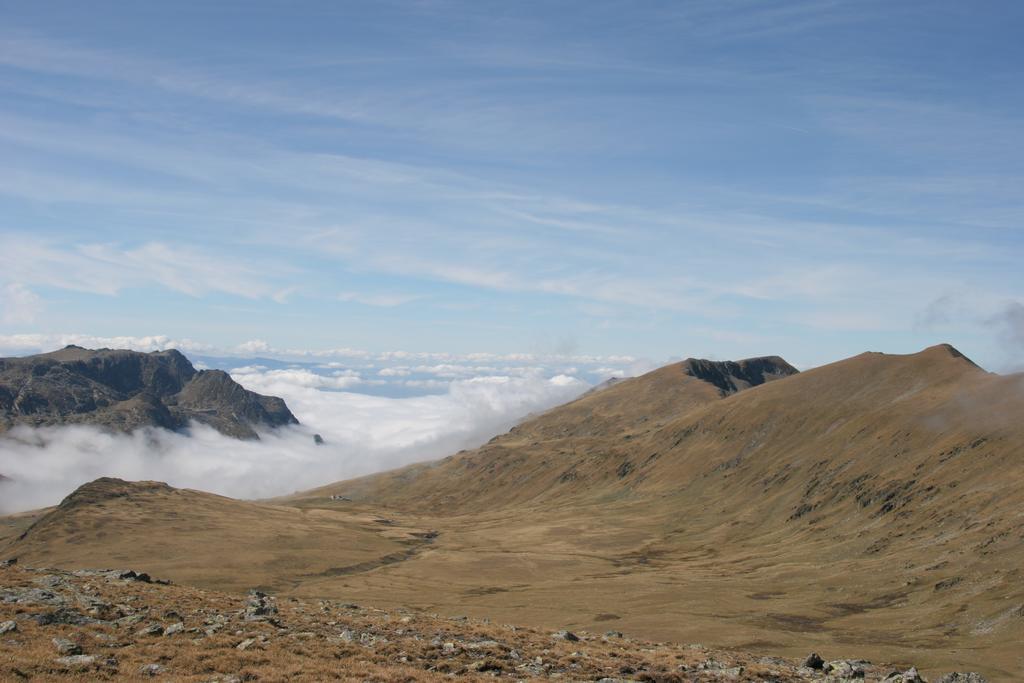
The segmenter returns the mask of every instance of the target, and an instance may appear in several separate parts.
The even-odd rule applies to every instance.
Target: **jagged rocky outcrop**
[[[183,354],[175,350],[147,353],[111,349],[89,350],[74,345],[54,352],[25,357],[0,359],[0,433],[20,424],[37,426],[84,424],[124,432],[148,426],[177,430],[185,428],[191,420],[206,424],[229,436],[244,439],[257,439],[256,427],[274,427],[299,423],[281,398],[259,395],[245,389],[224,372],[217,370],[197,371]]]
[[[718,388],[722,396],[730,395],[775,379],[797,374],[799,371],[779,356],[766,356],[734,361],[716,361],[690,358],[680,364],[684,373],[711,384]]]

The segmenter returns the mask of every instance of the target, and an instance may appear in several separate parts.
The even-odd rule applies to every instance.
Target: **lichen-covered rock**
[[[59,655],[74,655],[81,654],[82,650],[81,646],[68,639],[60,638],[53,638],[52,641],[56,650]]]
[[[270,620],[277,614],[278,610],[272,599],[262,592],[254,590],[249,593],[244,613],[245,619],[249,621]]]
[[[864,678],[865,672],[865,665],[870,663],[862,660],[836,660],[825,663],[822,669],[825,673],[834,678],[845,679]]]
[[[96,663],[96,657],[92,655],[87,655],[77,654],[75,655],[71,655],[59,657],[54,661],[64,666],[73,667],[90,667]]]
[[[883,679],[883,683],[927,683],[920,675],[916,667],[912,667],[904,672],[895,672],[891,673]]]

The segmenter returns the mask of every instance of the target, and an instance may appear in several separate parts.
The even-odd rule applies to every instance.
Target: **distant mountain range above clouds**
[[[241,439],[258,439],[258,428],[299,424],[282,399],[248,391],[221,370],[198,370],[176,349],[148,353],[108,349],[91,350],[70,345],[58,351],[30,356],[0,359],[0,433],[18,425],[40,426],[82,424],[122,432],[148,426],[179,430],[194,421],[208,425],[226,435]]]
[[[258,341],[243,343],[234,348],[221,348],[187,339],[177,339],[162,335],[138,337],[103,337],[73,334],[0,334],[0,356],[25,357],[69,345],[91,348],[118,348],[149,353],[174,349],[183,353],[197,370],[218,369],[226,371],[244,385],[245,376],[278,373],[285,370],[305,372],[304,384],[328,391],[344,391],[389,398],[404,398],[448,393],[453,381],[498,377],[546,379],[563,375],[593,386],[612,378],[632,377],[654,369],[659,363],[629,355],[601,355],[567,352],[469,353],[399,350],[370,351],[343,347],[324,349],[283,349]]]

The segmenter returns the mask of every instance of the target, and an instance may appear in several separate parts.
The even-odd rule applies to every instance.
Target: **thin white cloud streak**
[[[664,15],[665,21],[671,21],[687,34],[703,40],[739,42],[784,36],[813,31],[836,25],[861,23],[867,21],[879,8],[869,8],[865,2],[845,2],[841,0],[811,0],[774,5],[743,0],[737,1],[714,0],[710,2],[687,3],[672,7]]]
[[[5,256],[4,279],[29,285],[52,287],[104,295],[114,295],[129,287],[152,284],[195,297],[211,292],[221,292],[248,298],[272,296],[280,290],[266,280],[281,267],[240,263],[237,259],[216,257],[199,248],[180,244],[170,245],[158,242],[149,242],[135,248],[103,243],[83,244],[69,248],[22,234],[8,234],[0,237],[0,250]]]
[[[0,322],[10,325],[25,324],[32,323],[38,315],[41,304],[41,299],[37,294],[20,282],[11,282],[0,286]]]
[[[729,314],[721,298],[730,294],[745,296],[757,286],[734,285],[687,254],[685,261],[693,275],[683,278],[656,258],[648,259],[652,277],[622,271],[621,262],[636,246],[678,231],[714,236],[720,251],[760,235],[767,246],[789,245],[808,258],[820,253],[891,255],[899,252],[914,260],[944,256],[958,260],[992,258],[992,248],[960,239],[902,237],[882,229],[826,222],[803,223],[773,218],[770,214],[799,202],[850,211],[869,204],[873,215],[925,221],[934,216],[926,209],[909,216],[903,206],[893,204],[883,211],[859,198],[889,183],[850,180],[852,189],[843,194],[788,197],[721,191],[719,200],[759,205],[764,214],[646,209],[539,195],[515,188],[498,188],[482,180],[437,169],[335,155],[286,153],[239,143],[217,153],[196,151],[199,166],[219,169],[216,176],[270,183],[280,191],[298,187],[361,193],[368,188],[385,197],[400,183],[405,200],[434,201],[440,196],[464,199],[492,230],[475,229],[472,249],[466,247],[465,234],[440,216],[421,225],[398,226],[409,221],[377,220],[358,210],[349,220],[367,227],[350,229],[346,235],[302,225],[310,216],[331,214],[339,208],[323,197],[304,196],[275,204],[274,215],[298,217],[297,239],[306,249],[335,255],[350,266],[504,292],[534,292],[671,311]],[[50,284],[111,294],[120,277],[114,269],[103,273],[102,260],[69,250],[65,253],[35,253],[36,261],[55,265]],[[175,172],[189,167],[178,145],[142,144],[128,137],[106,135],[96,144],[71,145],[88,153]],[[195,277],[161,256],[159,242],[111,254],[175,290],[197,295],[224,261],[218,260]],[[567,264],[553,262],[550,255],[574,253],[551,242],[551,236],[514,229],[531,223],[588,232],[595,240],[585,246],[571,245],[578,259],[619,265],[598,273],[558,274]],[[33,180],[21,184],[37,195],[45,186],[47,200],[61,195],[63,186],[72,188],[71,200],[119,204],[126,199],[114,188],[98,193],[89,179],[73,179],[66,183]],[[170,203],[187,207],[197,216],[253,216],[253,207],[244,208],[241,201],[227,196],[212,205],[199,192],[180,194]],[[223,289],[234,294],[268,296],[283,302],[296,288],[272,288],[250,269],[226,278]],[[80,129],[19,122],[33,144],[82,137]],[[1003,204],[999,210],[984,209],[981,222],[1011,225],[1021,214],[1021,206]],[[129,200],[144,205],[167,207],[168,193],[125,188]],[[404,295],[341,294],[370,305],[395,305]],[[991,179],[985,186],[1005,200],[1011,184]],[[442,256],[433,255],[415,234],[429,234]],[[968,225],[975,213],[943,218]],[[918,193],[935,194],[926,178],[919,183]],[[408,243],[403,255],[394,253],[394,243]],[[940,187],[960,179],[935,178]],[[214,194],[224,189],[212,182]],[[267,199],[256,208],[263,214]],[[240,157],[237,148],[248,148]]]
[[[241,498],[269,497],[450,454],[462,448],[478,445],[494,434],[506,430],[520,418],[574,398],[590,385],[562,374],[551,377],[484,377],[450,382],[445,394],[401,399],[383,398],[323,389],[343,385],[347,377],[321,377],[305,371],[265,371],[248,367],[234,376],[250,389],[282,396],[304,425],[262,433],[259,442],[244,442],[229,438],[203,426],[193,426],[190,436],[152,428],[115,436],[90,427],[17,428],[0,438],[0,471],[12,480],[0,484],[0,514],[54,504],[77,486],[100,476],[115,476],[133,480],[152,479]],[[313,432],[321,434],[326,444],[317,447],[312,440]]]
[[[769,82],[786,86],[806,104],[811,122],[842,136],[885,149],[895,144],[949,163],[901,188],[887,178],[844,178],[807,196],[753,195],[728,188],[716,195],[717,206],[666,206],[650,209],[553,196],[442,169],[333,154],[299,154],[230,135],[183,144],[184,136],[145,139],[95,129],[95,124],[43,124],[8,115],[2,119],[3,136],[17,144],[99,158],[163,172],[203,186],[186,192],[63,174],[41,174],[12,164],[0,182],[6,191],[44,201],[60,198],[122,207],[126,200],[147,211],[180,211],[209,222],[266,220],[268,203],[286,220],[265,222],[264,246],[282,235],[317,255],[331,253],[348,267],[511,293],[536,293],[673,312],[739,318],[746,313],[728,298],[785,298],[789,304],[821,306],[807,321],[825,321],[831,308],[853,304],[864,321],[876,302],[857,300],[861,284],[843,276],[841,258],[905,256],[904,274],[928,258],[963,260],[1013,259],[1011,252],[934,234],[930,224],[1018,227],[1022,214],[1015,178],[989,174],[986,185],[978,177],[950,175],[964,158],[1004,159],[1021,135],[1020,123],[961,104],[943,105],[907,98],[835,96],[835,90],[794,87],[799,81],[782,69]],[[365,115],[408,132],[418,126],[401,92],[362,92],[359,107],[348,106],[345,97],[294,97],[277,82],[250,83],[144,58],[65,45],[37,35],[0,34],[0,62],[24,70],[122,82],[268,111],[360,118]],[[859,17],[864,13],[852,3],[805,3],[768,11],[741,2],[743,20],[736,21],[734,7],[711,3],[673,12],[693,35],[734,41]],[[811,262],[836,271],[816,293],[806,287],[762,288],[771,278],[720,267],[724,259],[756,271],[762,258],[750,248],[750,234],[776,254],[794,254],[793,273]],[[81,287],[105,293],[120,279],[113,267],[63,260],[47,285]],[[797,222],[785,216],[793,204],[813,205],[887,224],[879,229],[851,223]],[[163,286],[197,296],[204,283],[144,253]],[[393,198],[397,187],[413,207],[348,209],[337,197]],[[935,202],[949,184],[968,186],[984,184],[986,197],[965,208],[960,198]],[[239,277],[227,292],[253,292],[285,302],[290,291]],[[896,238],[886,219],[916,222],[917,239]],[[684,233],[692,244],[718,242],[705,260],[678,246]],[[319,239],[325,222],[359,226],[349,235]],[[566,67],[602,65],[577,54],[570,59],[542,58],[537,65],[565,62]],[[906,308],[886,314],[876,329],[900,330]],[[428,201],[441,197],[467,206],[453,217]],[[269,198],[257,200],[238,192],[253,182],[270,188]],[[864,278],[870,282],[899,284],[882,266]],[[675,187],[681,196],[704,197],[706,187]],[[567,245],[551,237],[567,230],[585,237]],[[617,265],[579,274],[579,263]],[[911,290],[926,290],[929,278],[920,277]],[[429,235],[434,249],[409,234]],[[466,225],[475,234],[467,248]],[[425,215],[419,225],[404,218]],[[500,244],[503,233],[516,237]]]
[[[337,295],[338,300],[345,302],[351,302],[369,306],[390,308],[399,306],[425,298],[421,295],[397,293],[372,293],[350,292],[342,292]]]
[[[302,96],[236,80],[228,80],[196,70],[188,70],[157,60],[76,47],[32,35],[0,34],[0,64],[30,71],[130,83],[137,86],[145,86],[173,93],[249,107],[265,108],[296,114],[305,114],[347,120],[363,120],[371,117],[371,113],[360,107],[351,106],[334,98],[329,102],[309,96]]]

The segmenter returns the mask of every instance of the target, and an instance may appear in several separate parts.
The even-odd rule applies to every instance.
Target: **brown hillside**
[[[283,591],[306,579],[342,574],[346,568],[414,554],[425,542],[425,532],[396,525],[373,514],[348,511],[308,510],[239,501],[207,493],[173,488],[160,482],[129,482],[105,477],[81,487],[23,531],[6,554],[15,554],[22,563],[38,566],[107,568],[134,565],[178,582],[190,582],[217,589],[243,591],[255,587]]]
[[[853,656],[923,665],[925,672],[954,668],[982,670],[996,680],[1014,680],[1024,669],[1024,587],[1020,568],[1024,562],[1024,377],[987,374],[949,346],[937,346],[907,357],[870,353],[732,393],[684,371],[685,362],[622,382],[531,420],[482,447],[432,463],[325,487],[251,511],[253,521],[269,506],[278,515],[365,515],[374,509],[405,529],[434,529],[440,533],[430,544],[398,561],[346,561],[352,572],[298,572],[286,563],[263,570],[296,596],[348,599],[563,628],[599,631],[610,627],[637,636],[797,656],[816,649],[831,657]],[[94,543],[116,548],[125,563],[165,575],[170,558],[135,550],[144,525],[102,539],[89,527],[67,521],[78,547],[62,541],[63,555],[43,556],[51,541],[38,535],[32,563],[83,565],[81,548]],[[217,559],[199,557],[190,560],[191,580],[201,584],[218,574]],[[192,543],[227,537],[236,518],[196,537]],[[292,533],[284,520],[262,541],[274,545]],[[21,555],[32,534],[8,550]]]
[[[773,356],[726,362],[690,359],[654,370],[640,377],[622,380],[525,422],[474,451],[461,453],[437,462],[420,464],[383,474],[374,475],[310,492],[314,496],[336,494],[395,505],[407,501],[452,505],[465,495],[480,497],[487,508],[509,499],[522,502],[550,488],[566,493],[575,487],[558,486],[578,479],[578,469],[596,461],[612,462],[620,455],[615,474],[624,476],[634,468],[634,464],[620,459],[633,450],[639,439],[664,426],[668,421],[750,387],[793,375],[799,372],[781,358]],[[466,488],[464,478],[487,477],[481,484]]]
[[[941,345],[907,356],[868,353],[718,399],[655,403],[648,421],[629,420],[630,409],[642,412],[665,370],[612,387],[619,418],[593,420],[581,401],[553,411],[476,450],[435,463],[325,488],[327,492],[440,517],[432,525],[458,527],[465,535],[446,559],[439,549],[419,565],[396,568],[406,582],[429,559],[431,572],[474,584],[509,585],[502,575],[516,576],[516,595],[486,600],[495,606],[517,604],[521,610],[542,611],[546,600],[557,606],[592,604],[657,637],[705,638],[746,647],[757,641],[785,647],[809,638],[842,643],[874,642],[880,655],[895,658],[911,649],[929,652],[939,662],[973,661],[1003,675],[1024,670],[1016,644],[1024,633],[1024,587],[1019,582],[1024,552],[1024,430],[1024,377],[987,374],[950,346]],[[535,567],[519,573],[486,561],[497,554]]]

